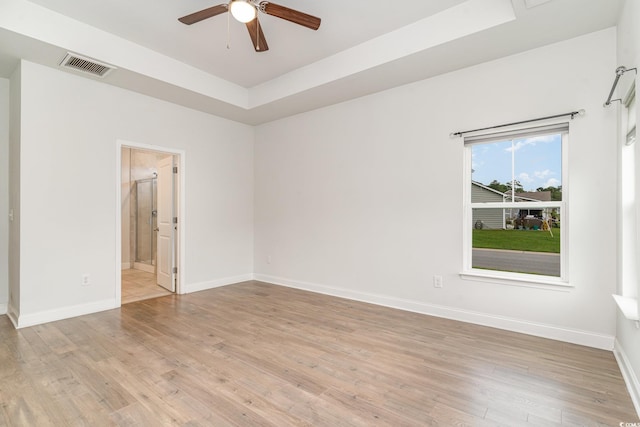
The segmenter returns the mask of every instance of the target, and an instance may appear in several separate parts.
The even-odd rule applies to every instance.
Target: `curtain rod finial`
[[[570,114],[571,118],[572,121],[575,117],[577,115],[581,117],[583,117],[584,116],[586,112],[584,109],[580,109],[580,110],[575,111]],[[606,102],[605,105],[606,107]]]

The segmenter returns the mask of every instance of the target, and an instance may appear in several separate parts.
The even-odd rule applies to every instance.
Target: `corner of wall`
[[[18,322],[19,314],[17,314],[17,311],[15,307],[10,304],[9,304],[7,308],[7,312],[6,313],[13,325],[16,330],[18,327]]]
[[[9,112],[10,86],[10,82],[8,79],[0,78],[0,243],[0,314],[6,314],[8,301],[9,289],[9,276],[8,272],[9,264],[9,165],[9,124],[10,116]]]
[[[21,114],[22,66],[22,61],[16,68],[11,76],[9,83],[8,158],[8,215],[8,254],[7,258],[8,264],[8,314],[19,312],[20,302],[20,186]]]
[[[246,274],[218,279],[209,281],[194,283],[190,283],[185,285],[181,293],[186,294],[215,288],[225,286],[242,282],[247,281],[254,280],[254,275],[255,274],[251,273]]]
[[[614,355],[619,366],[624,380],[637,413],[640,417],[640,382],[634,370],[631,362],[621,343],[616,338],[614,348]]]

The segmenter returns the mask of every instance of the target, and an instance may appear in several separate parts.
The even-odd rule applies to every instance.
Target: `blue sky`
[[[472,179],[483,184],[487,185],[494,180],[504,183],[510,182],[512,178],[512,150],[515,158],[515,177],[523,186],[526,191],[534,191],[539,187],[558,186],[562,184],[561,134],[554,134],[513,140],[513,146],[511,140],[491,143],[472,145],[472,166],[473,170]]]

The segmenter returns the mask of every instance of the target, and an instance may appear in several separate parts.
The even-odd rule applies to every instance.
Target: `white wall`
[[[326,108],[259,126],[256,131],[255,164],[255,272],[258,279],[444,316],[612,349],[616,314],[610,295],[615,291],[616,263],[616,224],[612,217],[616,204],[616,145],[615,114],[602,108],[615,66],[615,29],[610,29]],[[451,132],[572,111],[585,108],[588,114],[571,122],[569,155],[570,201],[570,277],[573,288],[563,291],[464,280],[458,275],[462,268],[462,207],[463,141],[448,138]],[[432,275],[443,275],[444,289],[433,288]]]
[[[21,252],[20,235],[20,214],[21,210],[20,199],[20,176],[21,170],[20,159],[21,111],[21,68],[19,64],[12,74],[10,80],[9,154],[9,208],[13,215],[13,219],[9,224],[9,254],[8,258],[9,266],[9,294],[8,314],[15,324],[20,312],[20,256]]]
[[[8,206],[9,202],[9,102],[9,80],[0,78],[0,314],[6,313],[8,300],[8,284],[9,280],[8,267],[8,251],[9,229],[8,216],[9,210]]]
[[[110,307],[115,303],[115,281],[120,272],[120,259],[116,259],[116,228],[115,213],[120,210],[120,200],[115,200],[121,172],[116,170],[117,140],[184,150],[186,164],[184,179],[187,210],[184,214],[186,247],[185,259],[186,289],[204,288],[249,277],[253,270],[253,128],[60,71],[23,61],[21,74],[22,82],[21,183],[20,325],[26,325]],[[92,285],[81,287],[82,274],[91,274]]]
[[[636,328],[634,323],[618,312],[617,316],[616,355],[635,404],[636,410],[640,413],[640,345],[640,329]],[[636,0],[627,0],[621,13],[617,33],[617,61],[616,66],[625,66],[629,68],[640,67],[640,3]],[[640,238],[636,233],[636,241],[635,250],[636,254],[635,265],[631,264],[620,265],[619,278],[617,294],[638,294],[638,290],[629,290],[630,286],[640,287],[640,283],[637,283],[640,266],[639,252]],[[635,224],[623,223],[619,230],[618,238],[622,243],[635,227],[636,232],[640,232],[640,209],[637,208],[640,201],[640,148],[636,139],[635,146],[635,159],[636,181],[635,189],[636,219]],[[640,79],[632,72],[628,72],[621,78],[617,94],[622,98],[627,93],[635,77],[636,87],[636,107],[638,103],[638,96],[640,85]],[[614,103],[610,109],[619,112],[621,116],[626,114],[626,110],[618,103]],[[622,278],[634,278],[636,283],[623,283]],[[620,136],[621,141],[624,137],[624,130]],[[637,109],[638,118],[640,118],[640,110]]]

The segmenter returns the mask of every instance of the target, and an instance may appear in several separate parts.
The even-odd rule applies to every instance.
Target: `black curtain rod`
[[[461,136],[465,134],[474,132],[487,130],[494,129],[511,126],[545,120],[563,117],[570,116],[572,120],[577,114],[581,116],[585,114],[585,110],[581,109],[581,110],[555,115],[533,119],[526,120],[504,124],[464,131],[456,132],[450,134],[451,137]]]

